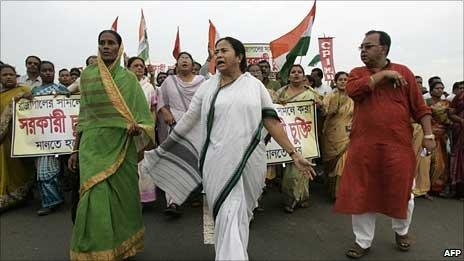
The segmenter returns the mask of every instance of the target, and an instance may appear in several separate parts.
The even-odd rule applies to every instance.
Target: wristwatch
[[[424,139],[426,139],[435,140],[435,135],[434,134],[430,134],[428,135],[424,135]]]

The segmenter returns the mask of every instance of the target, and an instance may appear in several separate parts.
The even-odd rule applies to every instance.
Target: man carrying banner
[[[395,233],[396,246],[403,251],[409,251],[411,242],[408,233],[414,205],[412,190],[415,171],[415,156],[412,147],[412,129],[410,121],[411,117],[417,122],[421,123],[425,135],[422,144],[429,152],[436,146],[431,127],[431,111],[426,105],[417,86],[413,73],[404,65],[392,63],[386,58],[390,50],[391,40],[388,34],[382,31],[368,31],[360,47],[361,59],[366,66],[354,68],[350,73],[345,92],[354,100],[354,114],[346,164],[342,177],[335,205],[335,211],[352,215],[352,225],[355,236],[355,244],[345,253],[348,257],[359,258],[365,255],[369,250],[374,237],[376,213],[380,213],[392,217],[392,228]]]
[[[42,201],[42,208],[36,212],[40,216],[49,214],[59,206],[64,200],[62,193],[60,190],[58,177],[62,171],[60,161],[57,156],[52,155],[50,156],[43,156],[36,158],[37,181]],[[42,61],[39,67],[40,75],[42,82],[42,86],[35,87],[31,89],[32,96],[51,95],[64,94],[68,95],[69,92],[64,85],[54,83],[55,71],[53,63],[46,61]]]
[[[99,53],[97,64],[86,67],[81,77],[81,98],[76,140],[74,150],[68,163],[69,169],[76,170],[79,163],[80,175],[80,199],[77,211],[76,220],[72,234],[70,260],[120,260],[134,255],[143,248],[144,230],[138,185],[137,164],[137,152],[141,153],[154,137],[154,122],[140,84],[134,74],[120,66],[123,49],[122,40],[119,34],[110,30],[100,32],[98,39]]]

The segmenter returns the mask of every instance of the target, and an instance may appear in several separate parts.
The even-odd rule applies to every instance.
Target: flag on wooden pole
[[[172,53],[175,59],[177,60],[178,57],[180,52],[181,52],[180,42],[179,33],[179,27],[177,27],[177,31],[176,38],[174,46],[173,53]]]
[[[296,57],[301,56],[305,56],[309,48],[311,32],[314,22],[316,11],[316,2],[315,0],[313,6],[308,14],[299,25],[292,30],[286,34],[275,40],[270,43],[270,47],[274,60],[280,71],[280,75],[282,80],[286,81],[288,73],[292,65],[294,64]]]
[[[149,60],[149,48],[147,34],[146,22],[144,17],[143,8],[141,11],[141,18],[139,28],[139,40],[138,53],[138,57],[142,58],[145,62]]]

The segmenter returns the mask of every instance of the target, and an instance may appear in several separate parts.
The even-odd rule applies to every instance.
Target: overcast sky
[[[172,53],[177,26],[180,27],[181,50],[190,52],[195,59],[203,63],[207,56],[208,19],[212,20],[221,36],[232,36],[244,42],[267,43],[290,31],[304,18],[311,8],[313,1],[298,1],[294,2],[280,1],[185,1],[181,2],[171,1],[104,1],[100,2],[80,1],[1,1],[1,52],[0,57],[2,61],[16,66],[19,74],[25,74],[24,58],[32,54],[53,62],[57,69],[84,65],[86,57],[97,52],[97,37],[100,30],[109,29],[115,17],[119,16],[118,32],[122,35],[126,51],[129,56],[136,55],[138,44],[138,29],[140,18],[140,9],[143,8],[147,24],[150,49],[150,56],[152,63],[174,64]],[[335,69],[349,71],[354,67],[362,65],[357,48],[368,30],[373,29],[386,31],[392,37],[392,46],[389,57],[392,61],[407,65],[415,74],[424,76],[424,82],[433,75],[440,75],[449,91],[453,82],[463,80],[463,1],[328,1],[318,0],[310,48],[307,55],[301,62],[305,66],[318,51],[317,38],[325,35],[334,37],[334,57]]]

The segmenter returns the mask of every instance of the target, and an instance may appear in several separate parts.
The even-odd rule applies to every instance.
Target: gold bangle
[[[78,153],[79,152],[78,148],[77,150],[72,150],[71,154]]]

